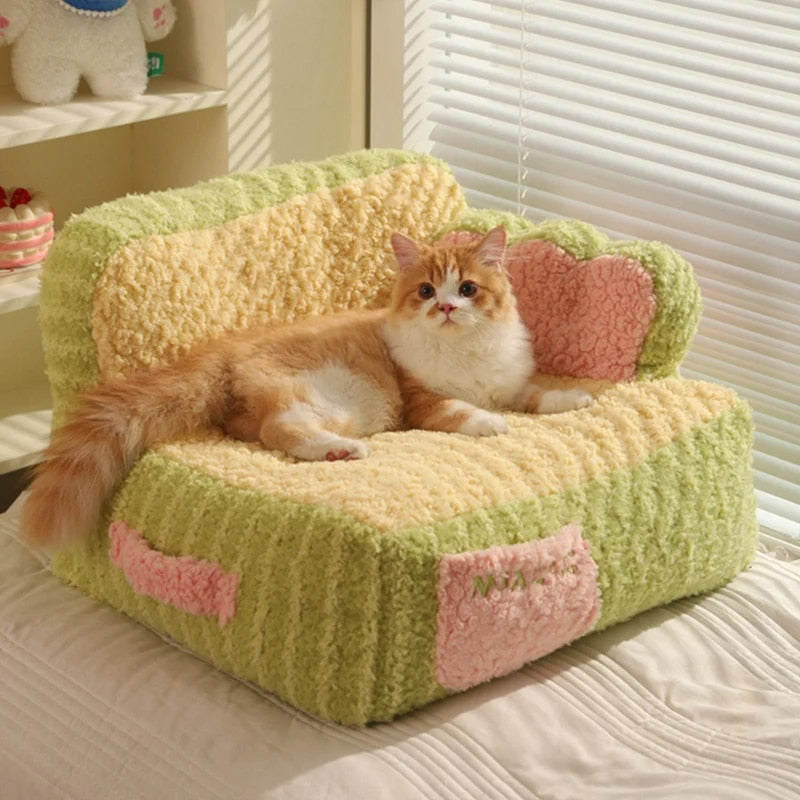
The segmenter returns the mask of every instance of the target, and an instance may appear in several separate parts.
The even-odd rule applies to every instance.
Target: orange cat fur
[[[34,545],[51,550],[85,536],[101,515],[103,505],[135,460],[149,446],[211,426],[221,427],[228,435],[305,460],[366,458],[370,450],[363,438],[380,431],[413,428],[486,436],[504,433],[508,425],[498,410],[552,412],[584,407],[592,397],[583,391],[543,391],[530,381],[536,367],[528,331],[520,319],[503,264],[505,231],[497,227],[476,244],[456,246],[423,246],[397,233],[391,239],[399,269],[389,308],[377,311],[348,312],[251,330],[202,345],[170,365],[99,384],[85,393],[67,423],[54,431],[44,462],[38,467],[22,515],[23,535]]]

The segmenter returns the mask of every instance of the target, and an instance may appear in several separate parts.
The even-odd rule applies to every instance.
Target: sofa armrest
[[[477,237],[498,224],[506,227],[509,242],[506,263],[516,293],[521,315],[532,332],[540,371],[570,377],[616,380],[651,379],[675,374],[694,337],[701,311],[700,292],[691,266],[677,251],[657,241],[614,241],[590,225],[574,220],[546,220],[536,224],[518,215],[486,210],[468,210],[438,233],[439,238],[455,239]]]

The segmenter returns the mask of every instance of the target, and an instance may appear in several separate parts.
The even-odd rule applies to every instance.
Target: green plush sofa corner
[[[185,189],[125,197],[70,218],[51,247],[42,278],[41,324],[58,425],[79,391],[102,378],[165,363],[203,339],[266,321],[384,304],[394,272],[388,238],[395,229],[423,240],[473,237],[499,223],[509,230],[508,268],[549,383],[587,387],[597,399],[591,407],[555,416],[508,415],[510,433],[487,440],[415,430],[373,436],[371,457],[357,462],[302,464],[212,431],[152,448],[136,463],[86,542],[52,558],[55,574],[229,672],[314,715],[350,725],[384,720],[511,671],[581,636],[677,598],[716,589],[748,565],[757,543],[751,467],[752,420],[747,405],[724,386],[681,379],[678,368],[697,326],[701,301],[690,265],[668,246],[647,242],[613,242],[583,222],[550,220],[536,224],[509,214],[468,208],[450,168],[433,158],[403,151],[374,150],[234,175]]]

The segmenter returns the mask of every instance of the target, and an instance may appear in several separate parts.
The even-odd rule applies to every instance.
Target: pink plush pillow
[[[508,245],[506,266],[517,297],[520,314],[532,333],[538,368],[541,372],[564,376],[627,381],[635,378],[637,361],[656,311],[656,302],[651,275],[635,259],[617,254],[602,255],[586,260],[579,260],[557,245],[542,239],[531,239]],[[467,242],[480,238],[480,234],[469,231],[452,231],[441,240],[451,242]]]

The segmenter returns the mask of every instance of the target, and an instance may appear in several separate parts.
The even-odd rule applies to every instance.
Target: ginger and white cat
[[[473,245],[421,245],[398,233],[391,240],[398,266],[390,307],[376,311],[348,312],[251,330],[202,345],[170,365],[102,383],[84,393],[68,423],[54,431],[43,465],[38,466],[22,516],[23,534],[32,544],[52,550],[85,536],[100,516],[103,504],[140,454],[149,446],[211,426],[220,426],[228,435],[305,460],[359,459],[370,454],[365,438],[380,431],[415,428],[480,436],[503,434],[508,426],[500,411],[557,412],[580,408],[592,403],[592,396],[580,390],[541,390],[532,381],[536,364],[528,331],[521,319],[503,264],[506,231],[497,227]]]

